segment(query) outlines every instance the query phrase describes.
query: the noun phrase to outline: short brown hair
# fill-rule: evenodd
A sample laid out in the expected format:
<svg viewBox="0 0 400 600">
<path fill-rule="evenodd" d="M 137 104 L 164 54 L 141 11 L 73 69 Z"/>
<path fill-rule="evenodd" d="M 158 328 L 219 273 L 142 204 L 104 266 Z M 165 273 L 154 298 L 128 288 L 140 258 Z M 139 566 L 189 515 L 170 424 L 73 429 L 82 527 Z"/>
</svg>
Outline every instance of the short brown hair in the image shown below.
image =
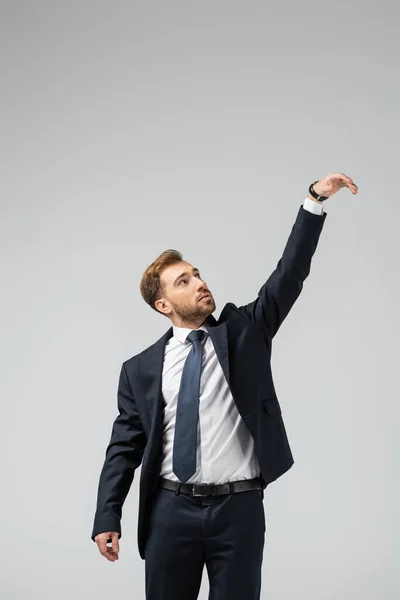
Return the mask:
<svg viewBox="0 0 400 600">
<path fill-rule="evenodd" d="M 142 277 L 140 284 L 140 288 L 141 294 L 146 303 L 150 305 L 157 313 L 162 314 L 155 306 L 155 301 L 161 298 L 164 291 L 160 276 L 163 270 L 168 266 L 183 261 L 183 256 L 178 250 L 168 249 L 159 255 L 153 263 L 147 268 Z"/>
</svg>

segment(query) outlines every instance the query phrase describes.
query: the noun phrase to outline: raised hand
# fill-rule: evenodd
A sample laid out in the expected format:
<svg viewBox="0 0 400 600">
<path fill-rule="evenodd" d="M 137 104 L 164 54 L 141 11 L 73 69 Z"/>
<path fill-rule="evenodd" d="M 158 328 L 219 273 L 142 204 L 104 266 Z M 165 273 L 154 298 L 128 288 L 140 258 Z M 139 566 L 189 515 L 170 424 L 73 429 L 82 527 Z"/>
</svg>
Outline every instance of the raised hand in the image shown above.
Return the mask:
<svg viewBox="0 0 400 600">
<path fill-rule="evenodd" d="M 325 196 L 329 197 L 333 195 L 337 192 L 344 187 L 348 187 L 353 194 L 357 194 L 358 190 L 358 186 L 354 183 L 352 179 L 346 175 L 342 173 L 332 173 L 316 183 L 313 187 L 316 193 L 321 196 Z"/>
</svg>

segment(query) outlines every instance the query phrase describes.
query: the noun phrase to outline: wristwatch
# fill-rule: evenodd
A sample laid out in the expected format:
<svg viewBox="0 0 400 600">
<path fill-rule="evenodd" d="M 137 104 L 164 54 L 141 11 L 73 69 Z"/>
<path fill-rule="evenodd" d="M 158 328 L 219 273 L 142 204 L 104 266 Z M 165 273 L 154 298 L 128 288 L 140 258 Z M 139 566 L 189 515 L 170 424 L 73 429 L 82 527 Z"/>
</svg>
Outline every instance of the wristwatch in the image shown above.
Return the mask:
<svg viewBox="0 0 400 600">
<path fill-rule="evenodd" d="M 310 185 L 309 190 L 310 195 L 314 197 L 315 199 L 319 201 L 323 201 L 327 199 L 329 197 L 327 196 L 321 196 L 316 193 L 313 187 L 319 180 L 317 180 Z"/>
</svg>

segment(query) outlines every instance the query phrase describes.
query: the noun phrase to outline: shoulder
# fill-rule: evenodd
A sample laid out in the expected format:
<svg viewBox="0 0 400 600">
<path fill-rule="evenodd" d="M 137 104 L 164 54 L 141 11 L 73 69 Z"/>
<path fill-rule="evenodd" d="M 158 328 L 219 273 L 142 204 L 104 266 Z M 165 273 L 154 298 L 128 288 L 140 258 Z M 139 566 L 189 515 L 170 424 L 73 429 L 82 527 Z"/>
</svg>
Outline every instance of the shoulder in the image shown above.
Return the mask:
<svg viewBox="0 0 400 600">
<path fill-rule="evenodd" d="M 127 369 L 131 370 L 136 368 L 139 362 L 148 360 L 156 353 L 161 351 L 165 344 L 173 335 L 173 330 L 171 326 L 159 339 L 154 342 L 149 346 L 140 352 L 125 360 L 123 364 Z"/>
</svg>

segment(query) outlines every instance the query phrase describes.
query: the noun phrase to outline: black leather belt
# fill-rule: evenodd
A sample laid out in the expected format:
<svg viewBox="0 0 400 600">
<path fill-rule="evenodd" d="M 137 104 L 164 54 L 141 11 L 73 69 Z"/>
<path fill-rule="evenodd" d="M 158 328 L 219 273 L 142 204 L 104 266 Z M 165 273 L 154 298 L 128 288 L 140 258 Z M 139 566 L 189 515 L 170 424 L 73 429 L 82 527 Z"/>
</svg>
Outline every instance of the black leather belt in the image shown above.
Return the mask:
<svg viewBox="0 0 400 600">
<path fill-rule="evenodd" d="M 191 496 L 200 497 L 231 494 L 253 490 L 261 490 L 262 487 L 259 479 L 244 480 L 225 483 L 226 484 L 189 484 L 171 481 L 160 477 L 158 487 L 172 491 L 174 491 L 176 494 L 183 493 Z"/>
</svg>

